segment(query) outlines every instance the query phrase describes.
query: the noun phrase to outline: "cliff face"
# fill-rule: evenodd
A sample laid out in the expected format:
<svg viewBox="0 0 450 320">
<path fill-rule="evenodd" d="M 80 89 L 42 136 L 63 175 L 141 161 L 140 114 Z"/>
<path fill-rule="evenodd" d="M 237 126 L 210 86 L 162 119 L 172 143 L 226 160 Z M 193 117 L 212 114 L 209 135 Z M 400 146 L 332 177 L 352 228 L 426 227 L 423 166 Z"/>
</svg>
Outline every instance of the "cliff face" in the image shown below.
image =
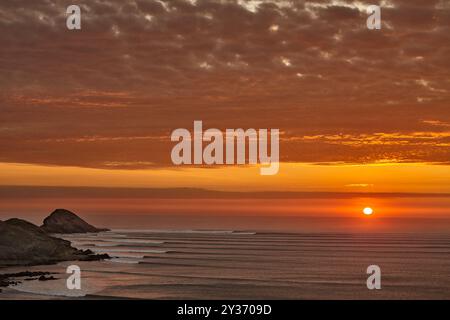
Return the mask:
<svg viewBox="0 0 450 320">
<path fill-rule="evenodd" d="M 11 219 L 4 222 L 0 221 L 0 266 L 52 264 L 60 261 L 75 260 L 97 260 L 109 257 L 106 255 L 94 255 L 90 252 L 79 250 L 72 247 L 69 241 L 52 237 L 48 235 L 38 227 L 26 221 L 18 219 Z"/>
<path fill-rule="evenodd" d="M 100 229 L 93 226 L 89 224 L 72 212 L 64 209 L 57 209 L 49 215 L 43 222 L 41 228 L 44 232 L 49 233 L 61 233 L 65 234 L 74 233 L 93 233 L 105 231 L 108 231 L 108 229 Z"/>
</svg>

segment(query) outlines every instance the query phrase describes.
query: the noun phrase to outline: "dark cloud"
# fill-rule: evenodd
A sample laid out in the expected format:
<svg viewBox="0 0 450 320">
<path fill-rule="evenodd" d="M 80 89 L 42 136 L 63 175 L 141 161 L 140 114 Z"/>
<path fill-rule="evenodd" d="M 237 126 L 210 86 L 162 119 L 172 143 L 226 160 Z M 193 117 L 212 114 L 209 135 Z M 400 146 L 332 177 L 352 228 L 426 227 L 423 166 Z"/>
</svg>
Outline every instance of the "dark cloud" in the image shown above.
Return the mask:
<svg viewBox="0 0 450 320">
<path fill-rule="evenodd" d="M 450 123 L 450 7 L 447 1 L 382 1 L 383 30 L 367 30 L 365 6 L 373 1 L 183 1 L 109 1 L 93 0 L 82 4 L 82 31 L 66 30 L 66 8 L 73 1 L 53 0 L 40 1 L 4 0 L 0 3 L 0 132 L 1 162 L 24 162 L 102 167 L 123 163 L 127 167 L 169 164 L 171 143 L 168 135 L 175 128 L 192 126 L 192 120 L 203 120 L 207 127 L 230 128 L 279 128 L 284 133 L 280 157 L 286 161 L 331 162 L 335 161 L 360 162 L 383 160 L 445 162 L 450 158 L 448 137 L 442 137 L 450 128 L 423 121 Z M 416 136 L 420 133 L 432 135 L 425 144 Z M 326 138 L 334 135 L 345 137 L 332 142 Z M 380 134 L 390 137 L 372 144 Z M 313 142 L 303 137 L 318 136 Z"/>
</svg>

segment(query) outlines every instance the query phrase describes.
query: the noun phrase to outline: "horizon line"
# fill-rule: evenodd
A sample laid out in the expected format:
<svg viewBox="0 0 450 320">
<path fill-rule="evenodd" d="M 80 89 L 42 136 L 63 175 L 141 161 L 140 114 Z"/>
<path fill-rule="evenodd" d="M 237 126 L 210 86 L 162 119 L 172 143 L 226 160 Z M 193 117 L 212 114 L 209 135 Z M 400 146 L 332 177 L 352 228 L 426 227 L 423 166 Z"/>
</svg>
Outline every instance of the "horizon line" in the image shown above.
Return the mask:
<svg viewBox="0 0 450 320">
<path fill-rule="evenodd" d="M 162 188 L 134 187 L 66 186 L 60 186 L 0 185 L 0 198 L 15 198 L 30 197 L 34 198 L 49 197 L 111 197 L 142 198 L 177 199 L 193 198 L 200 199 L 204 198 L 213 199 L 234 199 L 232 198 L 265 199 L 326 198 L 352 198 L 365 197 L 374 198 L 378 197 L 391 198 L 450 198 L 450 193 L 402 192 L 368 192 L 360 191 L 356 192 L 334 191 L 273 191 L 269 190 L 259 191 L 233 191 L 186 187 Z"/>
</svg>

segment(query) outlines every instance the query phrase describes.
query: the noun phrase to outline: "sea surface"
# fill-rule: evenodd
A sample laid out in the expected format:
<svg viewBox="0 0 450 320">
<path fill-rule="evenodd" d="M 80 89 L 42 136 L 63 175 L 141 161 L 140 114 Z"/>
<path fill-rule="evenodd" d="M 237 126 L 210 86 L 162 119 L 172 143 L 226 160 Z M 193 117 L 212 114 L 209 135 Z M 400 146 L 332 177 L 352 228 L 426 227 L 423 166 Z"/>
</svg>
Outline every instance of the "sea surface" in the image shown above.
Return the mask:
<svg viewBox="0 0 450 320">
<path fill-rule="evenodd" d="M 0 299 L 86 299 L 109 298 L 158 299 L 450 299 L 450 235 L 434 233 L 427 234 L 395 233 L 299 233 L 226 230 L 154 230 L 116 229 L 110 232 L 95 234 L 60 235 L 78 248 L 91 250 L 98 253 L 109 253 L 111 260 L 91 262 L 64 262 L 56 265 L 1 269 L 1 274 L 26 270 L 55 272 L 56 280 L 44 281 L 30 280 L 3 290 Z M 68 290 L 66 284 L 66 267 L 75 264 L 81 268 L 81 290 Z M 369 290 L 366 285 L 367 269 L 371 265 L 378 265 L 381 269 L 381 290 Z"/>
</svg>

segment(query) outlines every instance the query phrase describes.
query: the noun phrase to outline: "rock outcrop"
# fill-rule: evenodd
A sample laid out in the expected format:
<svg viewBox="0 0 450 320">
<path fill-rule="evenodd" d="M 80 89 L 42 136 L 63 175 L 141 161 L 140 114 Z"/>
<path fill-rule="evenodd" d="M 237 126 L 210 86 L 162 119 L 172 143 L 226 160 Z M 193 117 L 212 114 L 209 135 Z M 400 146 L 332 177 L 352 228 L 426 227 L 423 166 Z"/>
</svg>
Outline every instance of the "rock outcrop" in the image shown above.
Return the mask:
<svg viewBox="0 0 450 320">
<path fill-rule="evenodd" d="M 64 234 L 77 233 L 93 233 L 105 231 L 110 231 L 107 229 L 100 229 L 93 226 L 89 224 L 85 221 L 72 212 L 64 209 L 55 209 L 48 217 L 44 219 L 43 224 L 41 227 L 42 230 L 47 233 L 60 233 Z"/>
<path fill-rule="evenodd" d="M 40 279 L 46 279 L 42 281 L 53 280 L 57 279 L 56 278 L 52 276 L 48 276 L 52 274 L 49 272 L 42 272 L 38 271 L 38 272 L 23 271 L 23 272 L 4 274 L 0 274 L 0 287 L 7 287 L 11 285 L 16 285 L 21 282 L 17 280 L 12 280 L 10 279 L 24 278 L 25 281 L 37 280 L 41 281 Z"/>
<path fill-rule="evenodd" d="M 29 222 L 16 218 L 5 221 L 0 221 L 0 266 L 34 265 L 51 264 L 62 261 L 81 260 L 85 261 L 107 259 L 109 255 L 95 255 L 88 251 L 79 250 L 71 246 L 70 242 L 65 240 L 53 237 L 49 235 L 37 226 Z"/>
</svg>

